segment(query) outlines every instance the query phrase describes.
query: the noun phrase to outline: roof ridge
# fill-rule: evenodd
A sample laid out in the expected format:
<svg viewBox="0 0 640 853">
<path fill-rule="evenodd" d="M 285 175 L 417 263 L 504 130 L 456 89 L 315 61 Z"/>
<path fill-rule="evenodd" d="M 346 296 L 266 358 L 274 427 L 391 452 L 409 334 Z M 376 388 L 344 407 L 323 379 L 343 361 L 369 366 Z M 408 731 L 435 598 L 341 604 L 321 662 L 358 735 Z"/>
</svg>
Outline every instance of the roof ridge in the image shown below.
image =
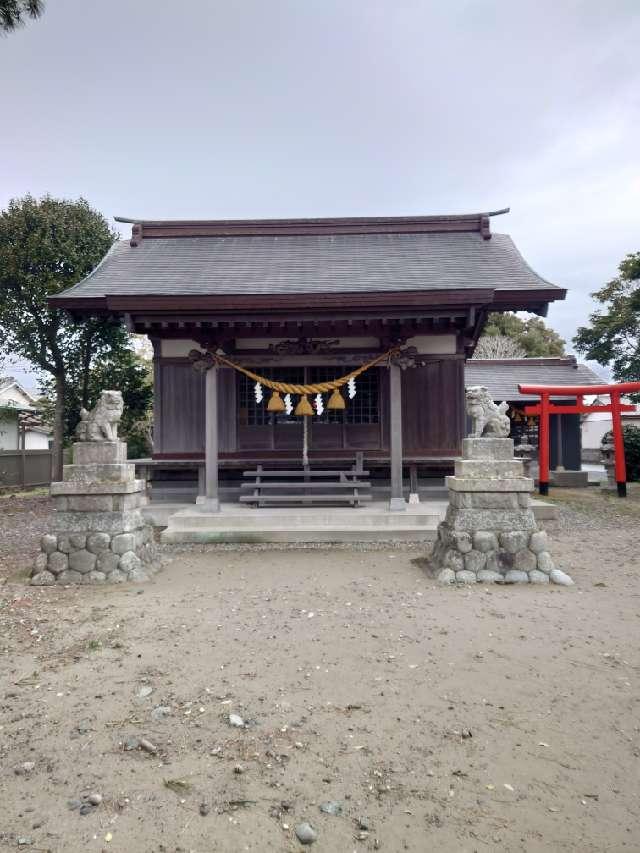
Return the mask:
<svg viewBox="0 0 640 853">
<path fill-rule="evenodd" d="M 283 235 L 380 233 L 384 234 L 407 233 L 469 232 L 480 233 L 484 239 L 491 239 L 490 217 L 508 212 L 509 207 L 500 210 L 475 213 L 404 216 L 367 217 L 282 218 L 278 219 L 162 220 L 134 220 L 123 217 L 114 217 L 117 222 L 132 224 L 131 246 L 136 246 L 144 239 L 163 237 L 198 236 Z"/>
</svg>

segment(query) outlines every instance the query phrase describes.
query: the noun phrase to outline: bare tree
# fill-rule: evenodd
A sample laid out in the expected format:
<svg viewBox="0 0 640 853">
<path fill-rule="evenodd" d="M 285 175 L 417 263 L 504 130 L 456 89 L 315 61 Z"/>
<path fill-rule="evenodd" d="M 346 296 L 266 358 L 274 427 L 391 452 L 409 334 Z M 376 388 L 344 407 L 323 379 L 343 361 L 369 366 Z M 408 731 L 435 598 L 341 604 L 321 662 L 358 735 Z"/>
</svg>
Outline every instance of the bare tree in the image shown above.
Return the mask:
<svg viewBox="0 0 640 853">
<path fill-rule="evenodd" d="M 525 350 L 517 341 L 510 337 L 503 335 L 484 335 L 479 340 L 473 355 L 473 359 L 494 359 L 525 358 L 526 354 Z"/>
</svg>

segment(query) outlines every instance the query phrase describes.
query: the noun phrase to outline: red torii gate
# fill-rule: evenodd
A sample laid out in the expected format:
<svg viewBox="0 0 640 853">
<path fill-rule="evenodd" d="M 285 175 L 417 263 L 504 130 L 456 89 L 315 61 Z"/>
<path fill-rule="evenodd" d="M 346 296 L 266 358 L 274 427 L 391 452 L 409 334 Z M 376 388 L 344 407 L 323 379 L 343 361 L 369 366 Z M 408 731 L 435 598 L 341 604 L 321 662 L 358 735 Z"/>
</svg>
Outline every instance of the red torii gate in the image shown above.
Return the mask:
<svg viewBox="0 0 640 853">
<path fill-rule="evenodd" d="M 621 417 L 622 411 L 636 411 L 635 405 L 621 403 L 621 395 L 640 392 L 640 382 L 623 382 L 625 383 L 581 386 L 554 386 L 518 384 L 520 393 L 540 396 L 540 403 L 526 406 L 524 410 L 525 415 L 539 415 L 539 493 L 547 496 L 549 485 L 549 415 L 554 414 L 579 414 L 597 412 L 610 412 L 612 416 L 612 427 L 615 456 L 615 475 L 619 497 L 626 497 L 626 470 Z M 609 395 L 611 401 L 607 404 L 587 405 L 583 402 L 583 395 Z M 575 404 L 555 404 L 550 401 L 550 395 L 557 397 L 576 396 Z"/>
</svg>

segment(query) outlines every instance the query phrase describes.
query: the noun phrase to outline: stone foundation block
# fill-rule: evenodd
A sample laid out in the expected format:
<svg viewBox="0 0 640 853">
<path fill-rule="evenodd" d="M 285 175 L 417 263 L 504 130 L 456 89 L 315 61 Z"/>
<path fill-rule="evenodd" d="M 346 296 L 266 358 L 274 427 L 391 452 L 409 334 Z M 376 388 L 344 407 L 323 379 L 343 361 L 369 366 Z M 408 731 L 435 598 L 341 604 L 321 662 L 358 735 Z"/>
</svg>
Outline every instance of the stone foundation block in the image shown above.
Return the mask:
<svg viewBox="0 0 640 853">
<path fill-rule="evenodd" d="M 514 447 L 513 440 L 508 438 L 469 438 L 463 439 L 462 446 L 462 455 L 464 459 L 512 460 L 514 456 Z"/>
<path fill-rule="evenodd" d="M 437 580 L 440 584 L 447 585 L 454 583 L 456 579 L 456 575 L 454 571 L 450 569 L 445 568 L 438 573 Z"/>
<path fill-rule="evenodd" d="M 570 576 L 558 569 L 553 569 L 550 574 L 550 579 L 553 583 L 565 586 L 569 586 L 575 584 Z"/>
<path fill-rule="evenodd" d="M 55 482 L 51 484 L 51 496 L 65 496 L 83 494 L 91 495 L 110 494 L 115 494 L 120 495 L 125 494 L 144 493 L 146 489 L 146 484 L 144 480 L 133 479 L 125 482 L 84 482 L 80 483 L 71 481 L 67 482 Z"/>
<path fill-rule="evenodd" d="M 511 493 L 492 493 L 479 492 L 475 493 L 465 493 L 469 500 L 469 508 L 492 509 L 519 510 L 520 506 L 517 494 Z"/>
<path fill-rule="evenodd" d="M 119 483 L 124 482 L 133 481 L 135 477 L 135 465 L 128 463 L 115 463 L 109 464 L 69 465 L 64 467 L 64 481 L 79 484 L 109 482 L 115 482 Z"/>
<path fill-rule="evenodd" d="M 450 547 L 446 552 L 442 562 L 444 566 L 451 569 L 456 572 L 464 569 L 464 557 L 456 550 Z"/>
<path fill-rule="evenodd" d="M 532 479 L 523 476 L 510 478 L 470 477 L 446 476 L 445 483 L 448 489 L 455 491 L 466 492 L 532 492 L 534 489 L 534 483 Z"/>
<path fill-rule="evenodd" d="M 478 582 L 489 583 L 496 583 L 503 582 L 504 578 L 502 574 L 496 571 L 492 571 L 487 569 L 481 569 L 477 574 L 477 578 Z"/>
<path fill-rule="evenodd" d="M 125 573 L 129 574 L 135 570 L 142 570 L 142 565 L 141 561 L 134 551 L 131 550 L 124 553 L 120 558 L 118 568 Z"/>
<path fill-rule="evenodd" d="M 132 531 L 140 527 L 145 523 L 138 509 L 121 512 L 60 512 L 55 514 L 52 524 L 53 529 L 60 531 L 81 531 L 104 532 L 113 534 Z"/>
<path fill-rule="evenodd" d="M 55 583 L 55 578 L 53 574 L 46 570 L 44 570 L 39 572 L 32 576 L 31 583 L 33 585 L 43 586 L 48 585 Z"/>
<path fill-rule="evenodd" d="M 147 505 L 148 501 L 146 494 L 140 493 L 130 493 L 132 494 L 113 495 L 113 509 L 116 511 L 126 511 L 136 509 Z"/>
<path fill-rule="evenodd" d="M 45 534 L 41 539 L 41 548 L 44 553 L 49 554 L 57 549 L 57 537 L 52 534 Z"/>
<path fill-rule="evenodd" d="M 527 547 L 529 536 L 528 532 L 519 530 L 517 531 L 508 531 L 501 533 L 499 538 L 501 546 L 509 553 L 515 553 Z"/>
<path fill-rule="evenodd" d="M 69 561 L 67 554 L 59 551 L 56 551 L 48 555 L 48 570 L 56 576 L 62 572 L 67 570 Z"/>
<path fill-rule="evenodd" d="M 455 461 L 455 476 L 462 478 L 502 478 L 506 477 L 511 478 L 523 477 L 523 466 L 521 461 L 516 459 L 495 461 L 497 460 L 467 460 L 464 459 Z"/>
<path fill-rule="evenodd" d="M 504 579 L 505 583 L 513 584 L 520 583 L 529 583 L 529 577 L 527 572 L 518 570 L 509 570 L 505 575 Z"/>
<path fill-rule="evenodd" d="M 41 552 L 36 557 L 34 561 L 33 568 L 33 572 L 37 574 L 47 569 L 48 563 L 48 554 Z"/>
<path fill-rule="evenodd" d="M 114 553 L 122 555 L 129 551 L 134 551 L 136 544 L 135 533 L 123 533 L 113 537 L 111 544 L 111 548 Z"/>
<path fill-rule="evenodd" d="M 499 532 L 520 529 L 531 532 L 535 530 L 537 526 L 534 515 L 532 510 L 519 510 L 515 511 L 507 510 L 459 510 L 452 514 L 450 506 L 446 515 L 446 520 L 452 529 L 465 531 L 492 530 Z"/>
<path fill-rule="evenodd" d="M 66 510 L 74 512 L 112 512 L 114 508 L 114 498 L 110 495 L 79 495 L 75 496 L 70 496 L 66 498 L 55 498 L 56 501 L 66 500 Z M 61 507 L 56 508 L 61 509 Z"/>
<path fill-rule="evenodd" d="M 124 571 L 116 570 L 109 575 L 109 582 L 114 583 L 119 583 L 126 582 L 128 579 L 127 575 Z"/>
<path fill-rule="evenodd" d="M 69 536 L 64 534 L 57 534 L 57 546 L 59 551 L 68 554 L 72 548 Z"/>
<path fill-rule="evenodd" d="M 498 547 L 498 543 L 496 535 L 492 532 L 483 530 L 476 530 L 473 534 L 473 547 L 478 551 L 484 553 L 494 550 Z"/>
<path fill-rule="evenodd" d="M 514 556 L 514 568 L 523 571 L 528 572 L 536 569 L 537 565 L 537 556 L 527 548 L 524 548 L 518 551 Z"/>
<path fill-rule="evenodd" d="M 549 583 L 549 576 L 541 571 L 535 570 L 529 571 L 529 579 L 531 583 L 544 584 Z"/>
<path fill-rule="evenodd" d="M 472 550 L 464 556 L 464 566 L 466 570 L 476 573 L 484 569 L 486 565 L 487 558 L 486 554 L 476 550 Z"/>
<path fill-rule="evenodd" d="M 96 565 L 97 556 L 85 549 L 70 552 L 68 559 L 69 561 L 69 568 L 74 571 L 78 572 L 82 574 L 90 572 Z"/>
<path fill-rule="evenodd" d="M 468 532 L 452 531 L 450 534 L 450 542 L 460 553 L 465 554 L 472 550 L 472 540 L 471 536 Z"/>
<path fill-rule="evenodd" d="M 111 538 L 109 534 L 102 532 L 95 532 L 97 533 L 92 533 L 87 536 L 86 547 L 88 551 L 97 555 L 104 551 L 108 551 L 111 543 Z"/>
<path fill-rule="evenodd" d="M 112 572 L 117 569 L 119 563 L 120 555 L 112 552 L 111 550 L 106 552 L 103 552 L 97 555 L 96 569 L 108 575 Z"/>
<path fill-rule="evenodd" d="M 548 535 L 546 531 L 536 531 L 530 535 L 529 547 L 533 552 L 537 554 L 548 549 Z"/>
<path fill-rule="evenodd" d="M 107 575 L 101 571 L 95 570 L 91 570 L 86 577 L 90 583 L 103 583 L 107 580 Z"/>
<path fill-rule="evenodd" d="M 73 461 L 75 465 L 126 463 L 127 459 L 127 447 L 126 442 L 116 441 L 117 442 L 101 441 L 99 442 L 76 442 L 73 446 Z"/>
<path fill-rule="evenodd" d="M 82 582 L 82 574 L 79 572 L 71 570 L 66 570 L 59 575 L 57 579 L 59 583 L 66 584 L 77 584 Z"/>
<path fill-rule="evenodd" d="M 537 554 L 537 569 L 547 574 L 548 574 L 555 568 L 553 560 L 549 552 L 547 551 L 543 551 Z"/>
<path fill-rule="evenodd" d="M 476 583 L 477 581 L 476 573 L 471 571 L 463 570 L 456 572 L 455 581 L 459 583 L 469 584 Z"/>
</svg>

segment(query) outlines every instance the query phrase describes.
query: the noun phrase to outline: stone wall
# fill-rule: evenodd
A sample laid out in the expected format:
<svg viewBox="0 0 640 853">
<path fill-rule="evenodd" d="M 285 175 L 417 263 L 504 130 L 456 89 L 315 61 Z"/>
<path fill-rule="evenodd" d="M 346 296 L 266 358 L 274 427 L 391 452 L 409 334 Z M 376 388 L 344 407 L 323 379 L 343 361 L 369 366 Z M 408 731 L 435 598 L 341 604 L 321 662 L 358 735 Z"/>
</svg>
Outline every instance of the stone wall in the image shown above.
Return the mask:
<svg viewBox="0 0 640 853">
<path fill-rule="evenodd" d="M 445 479 L 449 490 L 449 505 L 444 521 L 438 526 L 438 537 L 431 556 L 432 566 L 440 583 L 470 583 L 481 582 L 545 584 L 551 582 L 567 585 L 572 583 L 571 578 L 555 566 L 549 550 L 549 540 L 546 532 L 538 529 L 531 504 L 531 493 L 534 487 L 534 481 L 524 475 L 522 460 L 514 458 L 512 439 L 482 437 L 464 439 L 463 444 L 463 458 L 456 462 L 454 475 Z"/>
<path fill-rule="evenodd" d="M 73 464 L 64 467 L 63 481 L 51 484 L 51 493 L 55 509 L 50 532 L 42 536 L 41 547 L 33 568 L 31 583 L 35 585 L 145 581 L 154 568 L 153 529 L 146 523 L 140 510 L 147 502 L 145 481 L 135 479 L 135 465 L 126 461 L 126 443 L 119 441 L 82 441 L 73 445 Z"/>
</svg>

